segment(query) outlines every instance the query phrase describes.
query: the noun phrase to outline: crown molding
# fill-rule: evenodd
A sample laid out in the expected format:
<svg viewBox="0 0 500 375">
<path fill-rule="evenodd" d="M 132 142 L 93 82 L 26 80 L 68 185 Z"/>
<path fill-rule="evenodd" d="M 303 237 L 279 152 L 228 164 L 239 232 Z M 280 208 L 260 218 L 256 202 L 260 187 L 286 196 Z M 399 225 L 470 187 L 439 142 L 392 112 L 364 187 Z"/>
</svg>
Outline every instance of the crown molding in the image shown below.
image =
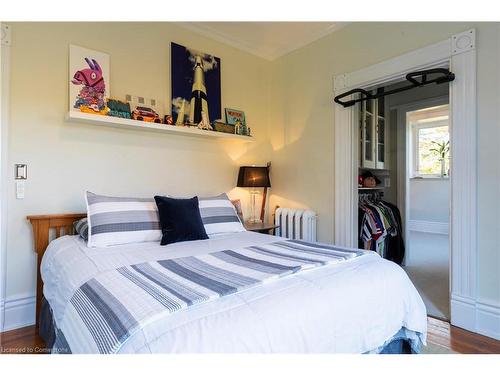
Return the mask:
<svg viewBox="0 0 500 375">
<path fill-rule="evenodd" d="M 350 22 L 338 22 L 323 30 L 313 33 L 307 38 L 296 42 L 286 47 L 280 48 L 275 48 L 274 51 L 268 53 L 260 51 L 254 46 L 252 44 L 243 42 L 236 38 L 234 38 L 211 27 L 201 23 L 187 22 L 178 22 L 177 24 L 182 27 L 191 31 L 209 38 L 231 46 L 249 53 L 267 60 L 272 61 L 293 51 L 303 47 L 346 26 Z"/>
</svg>

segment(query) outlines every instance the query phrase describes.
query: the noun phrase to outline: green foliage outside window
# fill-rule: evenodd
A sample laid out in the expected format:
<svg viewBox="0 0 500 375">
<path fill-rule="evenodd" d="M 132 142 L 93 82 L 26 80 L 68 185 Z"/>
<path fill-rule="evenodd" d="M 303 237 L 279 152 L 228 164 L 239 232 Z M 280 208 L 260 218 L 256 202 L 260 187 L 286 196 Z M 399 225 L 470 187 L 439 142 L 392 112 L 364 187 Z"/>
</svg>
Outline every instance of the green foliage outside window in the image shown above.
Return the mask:
<svg viewBox="0 0 500 375">
<path fill-rule="evenodd" d="M 422 128 L 418 130 L 418 173 L 421 175 L 441 175 L 441 160 L 444 160 L 445 165 L 444 167 L 445 175 L 448 175 L 449 165 L 449 137 L 448 126 L 440 126 L 438 127 Z"/>
</svg>

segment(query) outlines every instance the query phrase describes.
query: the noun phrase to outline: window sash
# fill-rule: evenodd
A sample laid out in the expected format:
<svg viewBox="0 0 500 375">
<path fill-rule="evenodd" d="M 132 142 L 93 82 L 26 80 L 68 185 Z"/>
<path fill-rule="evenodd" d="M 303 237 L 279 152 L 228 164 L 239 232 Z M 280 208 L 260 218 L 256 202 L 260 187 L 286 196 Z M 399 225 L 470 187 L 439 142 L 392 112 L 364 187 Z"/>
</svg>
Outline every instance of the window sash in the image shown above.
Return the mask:
<svg viewBox="0 0 500 375">
<path fill-rule="evenodd" d="M 440 127 L 447 126 L 449 131 L 449 120 L 440 120 L 431 122 L 423 123 L 410 123 L 411 132 L 412 136 L 412 162 L 411 177 L 414 178 L 416 177 L 421 178 L 441 178 L 441 174 L 439 172 L 438 174 L 420 173 L 419 140 L 419 131 L 423 129 L 427 129 Z"/>
</svg>

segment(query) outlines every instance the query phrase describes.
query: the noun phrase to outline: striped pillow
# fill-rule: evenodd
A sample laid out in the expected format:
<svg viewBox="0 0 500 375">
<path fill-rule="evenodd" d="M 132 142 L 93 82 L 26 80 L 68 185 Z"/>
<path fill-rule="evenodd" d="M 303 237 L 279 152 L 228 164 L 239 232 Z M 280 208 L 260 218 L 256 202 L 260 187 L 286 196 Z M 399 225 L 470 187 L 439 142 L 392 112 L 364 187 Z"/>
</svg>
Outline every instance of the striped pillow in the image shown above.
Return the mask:
<svg viewBox="0 0 500 375">
<path fill-rule="evenodd" d="M 127 198 L 100 196 L 90 192 L 86 192 L 87 211 L 88 223 L 89 227 L 88 234 L 88 247 L 103 247 L 115 245 L 141 242 L 160 241 L 161 237 L 161 232 L 157 207 L 153 198 Z"/>
<path fill-rule="evenodd" d="M 199 204 L 200 212 L 206 233 L 210 236 L 215 234 L 246 231 L 237 213 L 233 204 L 225 193 L 218 196 L 203 198 L 199 198 Z"/>
<path fill-rule="evenodd" d="M 83 218 L 79 220 L 74 222 L 73 225 L 76 233 L 86 241 L 88 240 L 88 222 L 87 218 Z"/>
</svg>

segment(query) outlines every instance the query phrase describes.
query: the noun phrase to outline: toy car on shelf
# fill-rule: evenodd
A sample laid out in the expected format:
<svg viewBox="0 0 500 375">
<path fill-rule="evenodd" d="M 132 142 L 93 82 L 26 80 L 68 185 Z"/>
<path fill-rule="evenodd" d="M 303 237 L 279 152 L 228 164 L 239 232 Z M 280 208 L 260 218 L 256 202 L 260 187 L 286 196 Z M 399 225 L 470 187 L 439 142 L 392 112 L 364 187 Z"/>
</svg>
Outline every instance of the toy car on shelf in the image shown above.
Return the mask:
<svg viewBox="0 0 500 375">
<path fill-rule="evenodd" d="M 148 122 L 161 123 L 161 120 L 158 114 L 152 109 L 151 108 L 138 106 L 132 113 L 132 119 Z"/>
</svg>

